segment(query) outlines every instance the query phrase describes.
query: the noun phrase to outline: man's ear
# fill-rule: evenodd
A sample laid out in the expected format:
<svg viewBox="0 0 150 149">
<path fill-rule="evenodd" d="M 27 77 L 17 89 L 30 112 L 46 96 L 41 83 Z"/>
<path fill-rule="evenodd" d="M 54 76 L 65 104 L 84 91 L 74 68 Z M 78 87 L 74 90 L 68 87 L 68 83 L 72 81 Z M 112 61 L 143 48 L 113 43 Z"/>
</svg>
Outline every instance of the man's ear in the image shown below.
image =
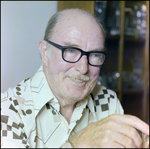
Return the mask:
<svg viewBox="0 0 150 149">
<path fill-rule="evenodd" d="M 43 63 L 43 64 L 46 68 L 48 65 L 48 57 L 49 59 L 48 55 L 47 42 L 43 40 L 40 40 L 38 45 L 41 55 Z"/>
</svg>

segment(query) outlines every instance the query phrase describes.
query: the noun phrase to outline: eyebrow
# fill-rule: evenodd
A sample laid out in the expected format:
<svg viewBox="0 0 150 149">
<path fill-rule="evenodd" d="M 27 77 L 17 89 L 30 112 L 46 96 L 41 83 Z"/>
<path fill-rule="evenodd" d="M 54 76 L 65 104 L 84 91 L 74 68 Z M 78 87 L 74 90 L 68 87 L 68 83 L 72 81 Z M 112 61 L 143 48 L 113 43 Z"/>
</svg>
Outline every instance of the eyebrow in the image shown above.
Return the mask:
<svg viewBox="0 0 150 149">
<path fill-rule="evenodd" d="M 104 48 L 95 49 L 92 51 L 106 51 L 106 47 L 102 47 Z"/>
<path fill-rule="evenodd" d="M 77 44 L 70 42 L 64 42 L 64 45 L 67 46 L 76 47 L 80 49 L 81 49 L 78 44 Z M 92 51 L 106 51 L 106 48 L 104 47 L 102 48 L 97 48 L 89 51 L 89 52 Z"/>
<path fill-rule="evenodd" d="M 65 46 L 69 46 L 78 47 L 79 49 L 79 45 L 76 44 L 71 42 L 64 42 Z"/>
</svg>

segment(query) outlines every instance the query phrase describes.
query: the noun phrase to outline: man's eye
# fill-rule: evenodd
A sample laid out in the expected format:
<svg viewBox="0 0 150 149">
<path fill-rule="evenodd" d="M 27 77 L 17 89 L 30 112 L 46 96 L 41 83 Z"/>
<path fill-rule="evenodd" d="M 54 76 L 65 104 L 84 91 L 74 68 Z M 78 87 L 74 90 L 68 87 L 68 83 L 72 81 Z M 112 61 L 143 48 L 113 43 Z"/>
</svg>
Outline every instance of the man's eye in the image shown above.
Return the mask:
<svg viewBox="0 0 150 149">
<path fill-rule="evenodd" d="M 74 49 L 66 49 L 66 52 L 73 53 L 77 50 Z"/>
<path fill-rule="evenodd" d="M 100 58 L 101 55 L 98 53 L 93 53 L 92 56 L 95 57 Z"/>
</svg>

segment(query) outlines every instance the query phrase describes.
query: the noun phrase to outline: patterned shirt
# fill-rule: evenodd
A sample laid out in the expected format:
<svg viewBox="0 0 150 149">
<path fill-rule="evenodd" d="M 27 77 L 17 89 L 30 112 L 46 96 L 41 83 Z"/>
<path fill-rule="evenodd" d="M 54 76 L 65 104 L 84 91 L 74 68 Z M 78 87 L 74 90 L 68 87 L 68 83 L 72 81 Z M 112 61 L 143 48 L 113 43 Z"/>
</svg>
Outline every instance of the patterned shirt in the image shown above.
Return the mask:
<svg viewBox="0 0 150 149">
<path fill-rule="evenodd" d="M 1 147 L 28 148 L 28 147 L 35 148 L 49 148 L 54 147 L 58 148 L 62 146 L 65 142 L 67 140 L 74 135 L 87 126 L 91 123 L 102 119 L 114 113 L 123 114 L 124 112 L 121 105 L 119 100 L 118 100 L 115 92 L 97 84 L 93 91 L 82 100 L 77 103 L 69 125 L 66 120 L 60 112 L 60 106 L 56 98 L 50 89 L 43 71 L 42 65 L 37 72 L 33 77 L 24 80 L 12 89 L 9 88 L 7 91 L 1 94 Z"/>
</svg>

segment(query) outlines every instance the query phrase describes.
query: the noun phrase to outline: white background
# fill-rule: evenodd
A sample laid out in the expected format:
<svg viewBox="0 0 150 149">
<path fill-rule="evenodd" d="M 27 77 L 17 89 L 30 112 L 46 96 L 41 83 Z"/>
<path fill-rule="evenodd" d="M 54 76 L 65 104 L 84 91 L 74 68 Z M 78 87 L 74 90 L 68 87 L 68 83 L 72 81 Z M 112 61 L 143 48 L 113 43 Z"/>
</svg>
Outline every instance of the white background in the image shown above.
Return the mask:
<svg viewBox="0 0 150 149">
<path fill-rule="evenodd" d="M 10 87 L 12 88 L 23 80 L 29 77 L 32 77 L 39 68 L 41 66 L 42 62 L 40 55 L 39 49 L 38 48 L 38 44 L 39 40 L 43 39 L 46 26 L 50 17 L 55 13 L 57 12 L 57 1 L 1 1 L 1 92 L 7 91 L 6 90 Z"/>
</svg>

